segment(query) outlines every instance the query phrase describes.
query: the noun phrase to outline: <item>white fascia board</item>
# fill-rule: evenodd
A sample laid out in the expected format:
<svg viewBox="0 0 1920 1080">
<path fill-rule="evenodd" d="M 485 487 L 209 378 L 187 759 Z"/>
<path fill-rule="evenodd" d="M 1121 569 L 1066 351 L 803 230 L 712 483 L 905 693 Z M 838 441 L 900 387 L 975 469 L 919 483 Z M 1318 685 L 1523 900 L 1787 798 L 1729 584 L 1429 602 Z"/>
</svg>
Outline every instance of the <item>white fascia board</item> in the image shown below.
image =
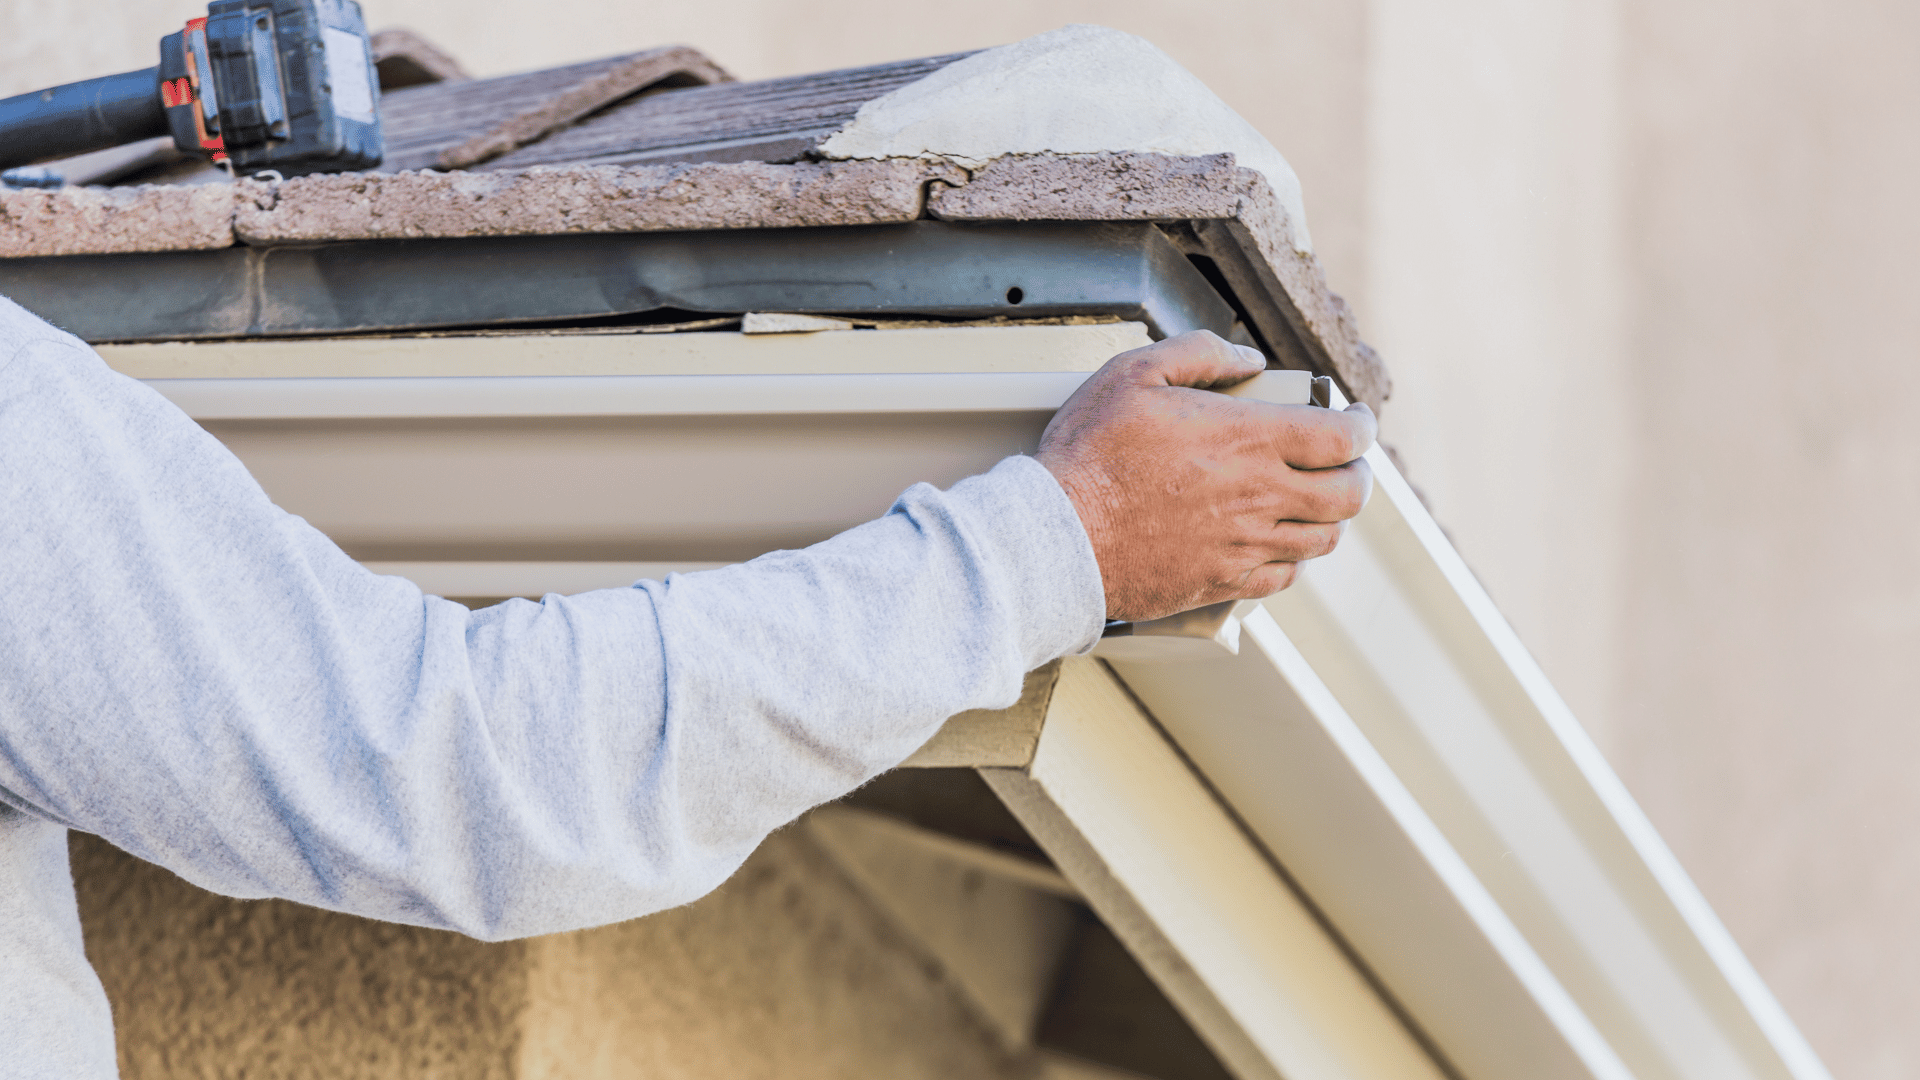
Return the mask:
<svg viewBox="0 0 1920 1080">
<path fill-rule="evenodd" d="M 1025 769 L 986 768 L 980 772 L 1073 884 L 1239 1080 L 1440 1080 L 1445 1075 L 1182 755 L 1107 669 L 1091 658 L 1068 658 L 1062 667 L 1032 761 Z"/>
<path fill-rule="evenodd" d="M 198 420 L 627 416 L 778 415 L 938 412 L 1051 412 L 1110 356 L 1151 342 L 1143 323 L 1077 324 L 792 333 L 536 334 L 166 342 L 100 346 L 99 352 L 115 370 L 142 379 Z"/>
<path fill-rule="evenodd" d="M 795 333 L 567 334 L 239 341 L 112 346 L 99 350 L 110 366 L 146 381 L 227 443 L 276 501 L 348 547 L 414 563 L 429 591 L 458 596 L 525 595 L 619 585 L 620 566 L 561 568 L 554 559 L 732 560 L 775 548 L 804 546 L 876 516 L 912 482 L 948 484 L 987 469 L 1009 453 L 1032 452 L 1052 412 L 1111 355 L 1150 343 L 1141 323 L 1104 323 Z"/>
<path fill-rule="evenodd" d="M 1240 654 L 1177 662 L 1114 663 L 1114 669 L 1454 1066 L 1473 1080 L 1537 1080 L 1542 1077 L 1743 1078 L 1822 1080 L 1827 1075 L 1390 461 L 1375 451 L 1376 494 L 1335 553 L 1308 566 L 1297 584 L 1245 620 Z"/>
</svg>

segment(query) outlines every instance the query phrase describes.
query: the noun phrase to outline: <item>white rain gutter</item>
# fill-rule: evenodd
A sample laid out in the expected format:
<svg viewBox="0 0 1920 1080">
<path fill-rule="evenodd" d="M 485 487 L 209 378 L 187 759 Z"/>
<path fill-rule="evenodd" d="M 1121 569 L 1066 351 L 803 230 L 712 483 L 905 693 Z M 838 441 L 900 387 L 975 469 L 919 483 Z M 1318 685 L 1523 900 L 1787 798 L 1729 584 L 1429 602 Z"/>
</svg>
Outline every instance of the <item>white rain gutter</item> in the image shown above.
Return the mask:
<svg viewBox="0 0 1920 1080">
<path fill-rule="evenodd" d="M 1081 892 L 1118 897 L 1165 957 L 1143 957 L 1195 1020 L 1240 1074 L 1308 1080 L 1421 1073 L 1394 1043 L 1396 1019 L 1328 965 L 1344 945 L 1457 1074 L 1470 1080 L 1828 1080 L 1823 1068 L 1397 471 L 1376 451 L 1377 492 L 1339 549 L 1244 619 L 1237 654 L 1208 647 L 1165 661 L 1077 661 L 1078 720 L 1049 715 L 1025 769 L 995 769 L 996 785 L 1064 848 L 1055 857 Z M 877 514 L 908 482 L 953 482 L 1034 444 L 1050 413 L 1107 355 L 1147 341 L 1143 327 L 1128 325 L 807 333 L 748 343 L 736 334 L 205 343 L 101 348 L 111 364 L 151 382 L 230 444 L 278 502 L 346 542 L 411 544 L 416 553 L 380 568 L 495 595 L 625 585 L 641 572 L 804 543 Z M 1271 860 L 1269 881 L 1237 855 L 1195 865 L 1176 837 L 1120 811 L 1164 804 L 1208 830 L 1214 850 Z M 1133 756 L 1096 753 L 1098 679 L 1117 675 Z M 546 550 L 585 539 L 619 556 L 479 558 L 476 545 Z M 1289 887 L 1338 935 L 1317 944 Z M 1336 1005 L 1286 987 L 1339 986 Z M 1226 939 L 1201 923 L 1253 919 Z M 1264 942 L 1252 967 L 1231 941 Z"/>
<path fill-rule="evenodd" d="M 1659 1080 L 1828 1080 L 1826 1071 L 1393 464 L 1377 449 L 1370 454 L 1377 491 L 1336 552 L 1309 565 L 1294 586 L 1243 620 L 1239 653 L 1170 662 L 1109 661 L 1114 670 L 1457 1070 L 1476 1080 L 1539 1080 L 1550 1077 Z"/>
</svg>

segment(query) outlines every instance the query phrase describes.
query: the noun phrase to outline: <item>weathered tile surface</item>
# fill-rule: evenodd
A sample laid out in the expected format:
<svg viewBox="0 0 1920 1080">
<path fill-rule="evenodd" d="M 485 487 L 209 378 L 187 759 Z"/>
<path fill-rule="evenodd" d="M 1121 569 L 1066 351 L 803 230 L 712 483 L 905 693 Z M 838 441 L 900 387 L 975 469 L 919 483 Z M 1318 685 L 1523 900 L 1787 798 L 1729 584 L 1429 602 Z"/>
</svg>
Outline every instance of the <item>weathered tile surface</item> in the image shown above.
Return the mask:
<svg viewBox="0 0 1920 1080">
<path fill-rule="evenodd" d="M 193 187 L 71 187 L 53 190 L 0 188 L 0 257 L 193 250 L 227 247 L 234 243 L 232 224 L 236 193 L 228 184 Z"/>
<path fill-rule="evenodd" d="M 243 205 L 235 223 L 240 239 L 254 244 L 296 241 L 826 226 L 912 221 L 921 215 L 928 165 L 917 161 L 775 165 L 759 163 L 692 163 L 629 167 L 601 166 L 534 167 L 523 172 L 348 174 L 302 177 L 284 181 L 254 204 Z"/>
</svg>

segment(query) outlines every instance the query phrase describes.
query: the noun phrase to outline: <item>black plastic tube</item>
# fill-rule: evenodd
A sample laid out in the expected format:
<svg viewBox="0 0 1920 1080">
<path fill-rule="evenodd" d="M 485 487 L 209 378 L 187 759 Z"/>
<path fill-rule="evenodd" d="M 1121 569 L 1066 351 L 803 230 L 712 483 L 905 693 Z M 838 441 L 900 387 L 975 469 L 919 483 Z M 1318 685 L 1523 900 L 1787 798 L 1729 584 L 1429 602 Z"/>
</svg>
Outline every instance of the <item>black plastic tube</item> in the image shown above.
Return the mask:
<svg viewBox="0 0 1920 1080">
<path fill-rule="evenodd" d="M 169 133 L 169 129 L 158 86 L 158 68 L 150 68 L 68 84 L 0 100 L 0 169 L 102 149 Z"/>
</svg>

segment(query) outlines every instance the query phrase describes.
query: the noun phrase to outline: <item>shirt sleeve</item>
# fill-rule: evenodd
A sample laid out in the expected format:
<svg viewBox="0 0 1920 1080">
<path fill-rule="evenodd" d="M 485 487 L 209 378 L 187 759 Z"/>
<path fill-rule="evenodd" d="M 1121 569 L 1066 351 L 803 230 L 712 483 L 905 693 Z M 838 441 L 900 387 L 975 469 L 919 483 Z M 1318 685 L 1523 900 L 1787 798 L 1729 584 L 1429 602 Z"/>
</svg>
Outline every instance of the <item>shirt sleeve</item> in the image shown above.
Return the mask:
<svg viewBox="0 0 1920 1080">
<path fill-rule="evenodd" d="M 205 888 L 237 897 L 274 897 L 496 940 L 618 921 L 690 901 L 720 884 L 770 831 L 899 762 L 956 711 L 1011 705 L 1027 670 L 1094 642 L 1104 613 L 1098 567 L 1069 501 L 1042 466 L 1017 456 L 946 491 L 913 486 L 885 516 L 811 548 L 633 587 L 470 610 L 365 570 L 304 521 L 275 507 L 235 457 L 157 393 L 108 369 L 90 349 L 49 329 L 0 358 L 0 801 L 108 840 Z"/>
</svg>

